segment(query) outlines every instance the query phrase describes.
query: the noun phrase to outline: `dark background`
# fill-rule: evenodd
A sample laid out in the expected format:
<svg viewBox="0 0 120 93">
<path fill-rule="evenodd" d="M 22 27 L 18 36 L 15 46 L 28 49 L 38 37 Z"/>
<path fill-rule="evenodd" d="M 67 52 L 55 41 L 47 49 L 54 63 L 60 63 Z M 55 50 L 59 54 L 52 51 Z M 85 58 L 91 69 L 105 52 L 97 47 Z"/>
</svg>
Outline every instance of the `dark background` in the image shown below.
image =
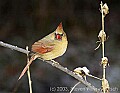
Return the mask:
<svg viewBox="0 0 120 93">
<path fill-rule="evenodd" d="M 61 62 L 59 63 L 71 70 L 77 67 L 87 66 L 91 73 L 92 74 L 101 78 L 102 78 L 102 67 L 100 66 L 101 56 L 102 58 L 101 51 L 101 46 L 98 50 L 94 51 L 98 44 L 94 43 L 99 39 L 97 37 L 99 32 L 101 29 L 101 14 L 99 10 L 100 6 L 100 0 L 0 0 L 0 40 L 4 42 L 24 48 L 28 45 L 30 50 L 32 44 L 36 41 L 55 30 L 61 21 L 63 24 L 64 30 L 67 34 L 69 43 L 68 48 L 66 52 L 63 56 L 54 60 Z M 106 16 L 105 21 L 105 32 L 109 38 L 105 44 L 105 54 L 109 59 L 110 67 L 108 67 L 106 72 L 108 81 L 109 81 L 111 88 L 118 88 L 114 91 L 112 90 L 111 93 L 119 93 L 120 85 L 120 45 L 119 43 L 120 39 L 120 0 L 104 0 L 108 5 L 110 9 L 110 13 Z M 10 93 L 16 91 L 13 93 L 29 93 L 28 81 L 26 73 L 23 77 L 19 82 L 17 81 L 20 74 L 26 64 L 26 55 L 0 46 L 0 93 Z M 69 89 L 77 83 L 78 81 L 70 76 L 46 63 L 36 59 L 30 67 L 31 71 L 32 83 L 33 89 L 33 93 L 54 93 L 49 88 L 66 87 Z M 92 83 L 94 86 L 99 87 L 101 86 L 101 82 L 97 80 L 88 77 L 88 81 Z M 77 91 L 76 93 L 90 93 L 90 91 Z M 69 93 L 62 91 L 55 91 L 55 93 Z M 85 87 L 84 85 L 80 84 L 77 88 Z"/>
</svg>

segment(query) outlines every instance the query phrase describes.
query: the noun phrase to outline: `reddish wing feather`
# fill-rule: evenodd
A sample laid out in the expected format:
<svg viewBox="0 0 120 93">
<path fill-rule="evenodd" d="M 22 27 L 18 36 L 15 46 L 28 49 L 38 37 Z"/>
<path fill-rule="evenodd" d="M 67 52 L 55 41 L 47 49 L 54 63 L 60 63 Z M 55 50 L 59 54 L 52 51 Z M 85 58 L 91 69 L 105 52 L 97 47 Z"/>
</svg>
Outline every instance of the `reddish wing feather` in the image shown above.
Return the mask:
<svg viewBox="0 0 120 93">
<path fill-rule="evenodd" d="M 42 54 L 49 52 L 53 50 L 54 46 L 53 44 L 49 46 L 46 45 L 41 42 L 35 42 L 32 46 L 32 51 L 35 52 Z M 47 44 L 49 44 L 48 42 Z"/>
</svg>

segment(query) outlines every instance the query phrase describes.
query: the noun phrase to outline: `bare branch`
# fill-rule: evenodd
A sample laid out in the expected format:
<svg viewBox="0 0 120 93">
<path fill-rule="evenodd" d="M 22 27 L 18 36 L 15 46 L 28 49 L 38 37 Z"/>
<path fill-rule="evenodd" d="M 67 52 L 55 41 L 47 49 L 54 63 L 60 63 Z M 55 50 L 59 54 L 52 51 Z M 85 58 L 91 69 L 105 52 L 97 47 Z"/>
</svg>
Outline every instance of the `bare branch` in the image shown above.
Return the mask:
<svg viewBox="0 0 120 93">
<path fill-rule="evenodd" d="M 12 49 L 13 50 L 17 50 L 15 51 L 21 52 L 25 54 L 27 54 L 31 51 L 28 51 L 22 48 L 19 48 L 19 47 L 8 44 L 1 41 L 0 42 L 0 46 L 1 46 Z"/>
<path fill-rule="evenodd" d="M 53 64 L 53 62 L 49 61 L 44 61 L 50 64 L 60 70 L 68 74 L 76 79 L 80 82 L 84 84 L 86 86 L 93 90 L 93 91 L 97 93 L 102 93 L 96 89 L 98 88 L 96 88 L 90 84 L 90 83 L 86 81 L 81 77 L 76 74 L 72 71 L 68 69 L 67 68 L 62 66 L 63 65 L 57 64 Z M 58 63 L 60 62 L 55 62 Z"/>
<path fill-rule="evenodd" d="M 80 82 L 84 84 L 84 85 L 92 90 L 96 93 L 102 93 L 96 89 L 98 88 L 96 88 L 88 82 L 86 81 L 82 78 L 77 75 L 72 71 L 68 69 L 67 68 L 62 66 L 63 65 L 53 63 L 53 61 L 48 61 L 42 60 L 45 62 L 46 62 L 51 65 L 64 72 L 68 74 L 76 79 Z M 20 48 L 19 47 L 8 44 L 1 41 L 0 40 L 0 45 L 4 47 L 9 48 L 13 50 L 17 50 L 15 51 L 21 52 L 25 54 L 29 54 L 27 53 L 31 52 L 24 49 Z M 41 60 L 40 57 L 39 59 Z M 56 63 L 58 63 L 57 61 Z"/>
</svg>

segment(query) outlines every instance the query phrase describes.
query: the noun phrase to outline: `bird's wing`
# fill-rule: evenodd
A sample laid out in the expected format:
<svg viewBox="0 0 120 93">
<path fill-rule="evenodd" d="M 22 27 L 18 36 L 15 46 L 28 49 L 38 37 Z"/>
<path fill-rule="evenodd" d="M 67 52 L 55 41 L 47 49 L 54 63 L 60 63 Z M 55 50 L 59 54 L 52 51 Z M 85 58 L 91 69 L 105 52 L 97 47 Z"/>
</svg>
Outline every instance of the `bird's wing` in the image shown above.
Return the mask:
<svg viewBox="0 0 120 93">
<path fill-rule="evenodd" d="M 54 48 L 55 43 L 54 45 L 53 42 L 49 41 L 40 41 L 42 40 L 35 42 L 32 46 L 32 51 L 35 52 L 42 54 L 49 52 L 51 52 Z"/>
</svg>

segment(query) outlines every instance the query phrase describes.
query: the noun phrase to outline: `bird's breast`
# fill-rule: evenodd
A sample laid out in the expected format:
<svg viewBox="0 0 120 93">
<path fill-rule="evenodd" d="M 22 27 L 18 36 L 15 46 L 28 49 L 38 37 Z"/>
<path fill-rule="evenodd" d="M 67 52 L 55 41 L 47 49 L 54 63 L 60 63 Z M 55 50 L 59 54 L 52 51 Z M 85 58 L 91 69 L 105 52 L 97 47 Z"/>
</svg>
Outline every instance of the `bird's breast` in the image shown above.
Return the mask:
<svg viewBox="0 0 120 93">
<path fill-rule="evenodd" d="M 53 42 L 54 44 L 54 49 L 50 52 L 42 54 L 41 57 L 42 58 L 45 60 L 51 60 L 63 55 L 65 52 L 67 48 L 68 43 L 67 39 L 65 40 L 59 41 L 57 40 Z"/>
</svg>

